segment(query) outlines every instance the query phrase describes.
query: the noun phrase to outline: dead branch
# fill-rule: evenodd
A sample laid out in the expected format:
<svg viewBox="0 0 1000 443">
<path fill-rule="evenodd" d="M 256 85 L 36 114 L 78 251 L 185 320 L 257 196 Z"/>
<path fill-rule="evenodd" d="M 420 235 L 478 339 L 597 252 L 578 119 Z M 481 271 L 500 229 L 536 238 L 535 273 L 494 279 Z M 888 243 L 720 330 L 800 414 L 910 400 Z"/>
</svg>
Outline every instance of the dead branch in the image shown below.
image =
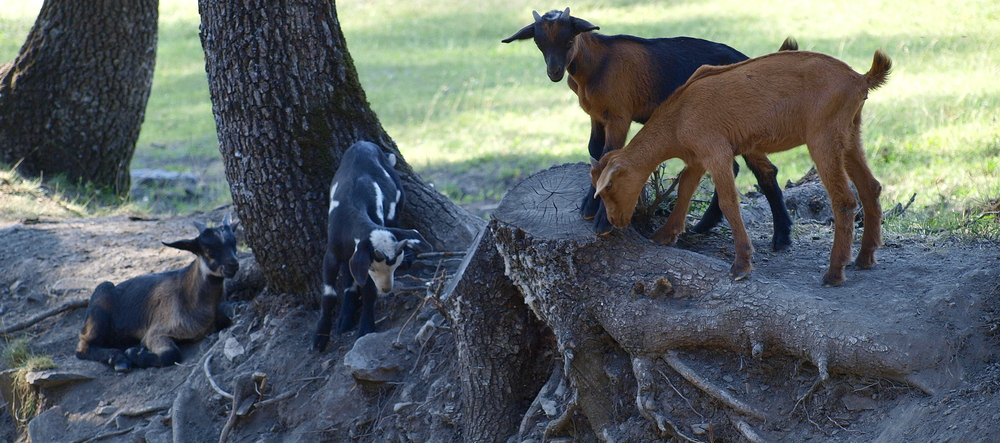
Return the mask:
<svg viewBox="0 0 1000 443">
<path fill-rule="evenodd" d="M 27 328 L 49 317 L 71 310 L 89 306 L 89 299 L 76 299 L 66 301 L 56 307 L 35 315 L 25 320 L 10 326 L 0 329 L 0 336 L 5 336 L 10 334 Z"/>
<path fill-rule="evenodd" d="M 108 432 L 91 437 L 74 441 L 74 443 L 88 443 L 116 436 L 125 434 L 135 430 L 136 426 L 131 427 L 122 429 Z"/>
<path fill-rule="evenodd" d="M 204 373 L 212 388 L 219 394 L 224 397 L 228 399 L 233 399 L 233 395 L 221 389 L 214 379 L 210 371 L 209 366 L 212 356 L 207 354 L 203 367 Z"/>
<path fill-rule="evenodd" d="M 751 425 L 749 425 L 745 420 L 730 418 L 734 426 L 746 440 L 752 443 L 765 443 L 769 441 L 758 434 Z"/>
<path fill-rule="evenodd" d="M 419 259 L 444 258 L 461 257 L 466 255 L 466 251 L 447 251 L 443 252 L 433 252 L 421 253 L 417 254 L 416 258 Z"/>
<path fill-rule="evenodd" d="M 677 356 L 676 352 L 671 351 L 664 355 L 664 359 L 668 365 L 695 386 L 704 392 L 740 413 L 746 415 L 763 420 L 767 420 L 766 414 L 750 406 L 709 381 L 703 378 L 695 371 L 688 366 Z"/>
</svg>

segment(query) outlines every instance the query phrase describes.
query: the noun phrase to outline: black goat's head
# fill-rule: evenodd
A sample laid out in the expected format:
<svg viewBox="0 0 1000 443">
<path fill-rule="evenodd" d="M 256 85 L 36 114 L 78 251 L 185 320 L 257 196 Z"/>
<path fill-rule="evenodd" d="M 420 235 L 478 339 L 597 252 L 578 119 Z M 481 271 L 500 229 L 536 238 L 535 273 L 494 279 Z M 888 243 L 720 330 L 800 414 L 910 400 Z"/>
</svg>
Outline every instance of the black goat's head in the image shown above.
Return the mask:
<svg viewBox="0 0 1000 443">
<path fill-rule="evenodd" d="M 564 11 L 553 10 L 542 16 L 533 10 L 535 22 L 523 28 L 513 35 L 501 41 L 507 43 L 512 41 L 533 38 L 539 49 L 543 54 L 547 68 L 547 74 L 552 82 L 557 82 L 561 81 L 565 72 L 569 53 L 573 46 L 576 36 L 582 33 L 596 30 L 600 28 L 580 18 L 570 16 L 570 10 L 568 6 Z"/>
<path fill-rule="evenodd" d="M 198 256 L 205 274 L 217 277 L 233 278 L 239 269 L 239 263 L 236 257 L 236 241 L 234 230 L 240 222 L 232 223 L 229 214 L 225 214 L 221 226 L 210 228 L 195 219 L 193 223 L 199 231 L 199 236 L 193 239 L 177 241 L 163 244 L 167 246 L 192 252 Z"/>
</svg>

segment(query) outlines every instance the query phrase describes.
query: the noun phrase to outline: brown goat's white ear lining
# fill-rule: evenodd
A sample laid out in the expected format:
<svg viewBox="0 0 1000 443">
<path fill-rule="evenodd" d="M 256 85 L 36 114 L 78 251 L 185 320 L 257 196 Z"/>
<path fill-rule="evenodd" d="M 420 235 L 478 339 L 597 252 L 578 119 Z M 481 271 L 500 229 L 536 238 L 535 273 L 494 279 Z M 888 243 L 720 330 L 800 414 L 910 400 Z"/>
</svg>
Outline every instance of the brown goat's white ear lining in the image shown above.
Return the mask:
<svg viewBox="0 0 1000 443">
<path fill-rule="evenodd" d="M 599 196 L 602 192 L 611 186 L 611 176 L 617 171 L 617 167 L 611 167 L 604 170 L 600 176 L 596 184 L 595 188 L 596 190 L 594 196 L 595 198 Z"/>
</svg>

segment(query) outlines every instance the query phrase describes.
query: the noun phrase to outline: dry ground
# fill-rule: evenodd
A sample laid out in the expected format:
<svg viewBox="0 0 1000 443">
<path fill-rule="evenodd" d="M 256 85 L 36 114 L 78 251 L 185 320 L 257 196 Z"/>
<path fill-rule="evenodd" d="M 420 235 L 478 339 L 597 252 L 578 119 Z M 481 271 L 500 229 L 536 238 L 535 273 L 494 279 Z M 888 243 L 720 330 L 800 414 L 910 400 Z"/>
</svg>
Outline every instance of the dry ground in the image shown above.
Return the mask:
<svg viewBox="0 0 1000 443">
<path fill-rule="evenodd" d="M 171 408 L 179 392 L 190 387 L 198 394 L 186 401 L 188 434 L 200 441 L 216 441 L 229 413 L 230 403 L 210 390 L 200 366 L 209 353 L 217 382 L 226 389 L 237 374 L 255 371 L 268 373 L 269 398 L 283 392 L 297 392 L 290 399 L 256 410 L 238 423 L 229 441 L 446 441 L 459 439 L 461 407 L 454 377 L 455 352 L 447 326 L 427 341 L 414 340 L 415 331 L 435 312 L 427 307 L 403 332 L 400 346 L 385 351 L 406 354 L 405 378 L 397 383 L 374 385 L 356 383 L 341 361 L 353 342 L 353 335 L 335 338 L 327 352 L 318 355 L 308 350 L 317 311 L 304 308 L 285 308 L 291 301 L 266 292 L 239 307 L 235 326 L 186 347 L 183 365 L 117 374 L 101 363 L 77 360 L 73 353 L 85 312 L 78 310 L 54 316 L 24 331 L 36 352 L 51 355 L 58 368 L 87 375 L 94 379 L 42 390 L 43 408 L 55 441 L 80 441 L 107 434 L 101 441 L 171 441 Z M 785 441 L 989 441 L 1000 433 L 1000 366 L 997 362 L 1000 284 L 1000 249 L 995 242 L 966 242 L 941 238 L 887 234 L 875 270 L 848 270 L 848 282 L 841 288 L 824 289 L 821 295 L 845 303 L 862 303 L 873 312 L 895 313 L 899 304 L 917 306 L 912 315 L 932 315 L 957 332 L 953 355 L 962 371 L 959 384 L 931 395 L 891 381 L 835 374 L 809 401 L 795 407 L 795 397 L 810 385 L 816 369 L 777 355 L 759 362 L 708 350 L 686 353 L 686 358 L 706 376 L 760 408 L 783 418 L 763 430 L 769 438 Z M 171 218 L 134 220 L 123 217 L 0 224 L 0 309 L 3 324 L 8 325 L 70 299 L 86 298 L 101 280 L 115 281 L 188 264 L 191 255 L 159 244 L 194 235 L 193 218 L 215 224 L 230 207 Z M 792 251 L 778 254 L 768 252 L 770 229 L 765 222 L 750 225 L 756 248 L 754 279 L 816 291 L 828 256 L 831 238 L 829 226 L 797 223 Z M 672 413 L 687 430 L 708 429 L 700 438 L 729 442 L 724 410 L 673 374 L 667 374 L 678 396 Z M 380 299 L 379 331 L 397 330 L 421 302 L 421 280 L 401 278 L 411 286 L 397 296 Z M 707 236 L 686 238 L 684 247 L 728 261 L 733 247 L 727 231 L 718 229 Z M 25 440 L 25 434 L 6 413 L 0 419 L 0 441 Z M 431 263 L 416 271 L 425 282 L 433 272 Z M 241 346 L 243 353 L 227 359 L 222 349 Z M 905 301 L 887 294 L 908 294 Z"/>
</svg>

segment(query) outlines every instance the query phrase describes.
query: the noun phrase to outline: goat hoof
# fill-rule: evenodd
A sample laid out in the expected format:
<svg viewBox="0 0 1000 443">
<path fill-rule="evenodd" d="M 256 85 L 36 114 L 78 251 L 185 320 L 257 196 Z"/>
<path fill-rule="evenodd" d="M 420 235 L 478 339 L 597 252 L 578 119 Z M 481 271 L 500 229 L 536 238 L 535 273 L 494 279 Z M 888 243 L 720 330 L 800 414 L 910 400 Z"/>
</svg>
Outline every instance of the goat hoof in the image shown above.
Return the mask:
<svg viewBox="0 0 1000 443">
<path fill-rule="evenodd" d="M 791 243 L 791 239 L 787 237 L 779 238 L 775 237 L 772 242 L 772 250 L 775 252 L 786 252 L 790 249 Z"/>
<path fill-rule="evenodd" d="M 729 274 L 734 281 L 741 281 L 747 279 L 750 275 L 752 267 L 746 266 L 747 267 L 740 266 L 738 267 L 734 265 L 731 269 Z"/>
<path fill-rule="evenodd" d="M 679 235 L 665 232 L 665 231 L 658 230 L 651 236 L 651 240 L 660 244 L 668 246 L 672 246 L 675 245 L 678 239 Z"/>
<path fill-rule="evenodd" d="M 846 279 L 842 268 L 838 273 L 832 269 L 828 269 L 823 278 L 823 285 L 826 287 L 833 287 L 840 286 Z"/>
<path fill-rule="evenodd" d="M 592 193 L 587 195 L 585 195 L 583 201 L 581 202 L 580 215 L 582 218 L 587 220 L 594 219 L 599 211 L 600 205 L 600 201 L 592 197 Z"/>
<path fill-rule="evenodd" d="M 311 348 L 313 352 L 322 353 L 325 349 L 330 338 L 329 334 L 317 334 L 315 338 L 314 337 L 314 342 L 312 348 Z"/>
<path fill-rule="evenodd" d="M 597 235 L 602 236 L 610 233 L 614 228 L 612 224 L 608 221 L 606 217 L 601 217 L 596 220 L 594 224 L 594 230 Z"/>
<path fill-rule="evenodd" d="M 874 255 L 869 256 L 865 256 L 859 255 L 855 261 L 855 267 L 859 269 L 869 269 L 873 267 L 876 263 Z"/>
</svg>

